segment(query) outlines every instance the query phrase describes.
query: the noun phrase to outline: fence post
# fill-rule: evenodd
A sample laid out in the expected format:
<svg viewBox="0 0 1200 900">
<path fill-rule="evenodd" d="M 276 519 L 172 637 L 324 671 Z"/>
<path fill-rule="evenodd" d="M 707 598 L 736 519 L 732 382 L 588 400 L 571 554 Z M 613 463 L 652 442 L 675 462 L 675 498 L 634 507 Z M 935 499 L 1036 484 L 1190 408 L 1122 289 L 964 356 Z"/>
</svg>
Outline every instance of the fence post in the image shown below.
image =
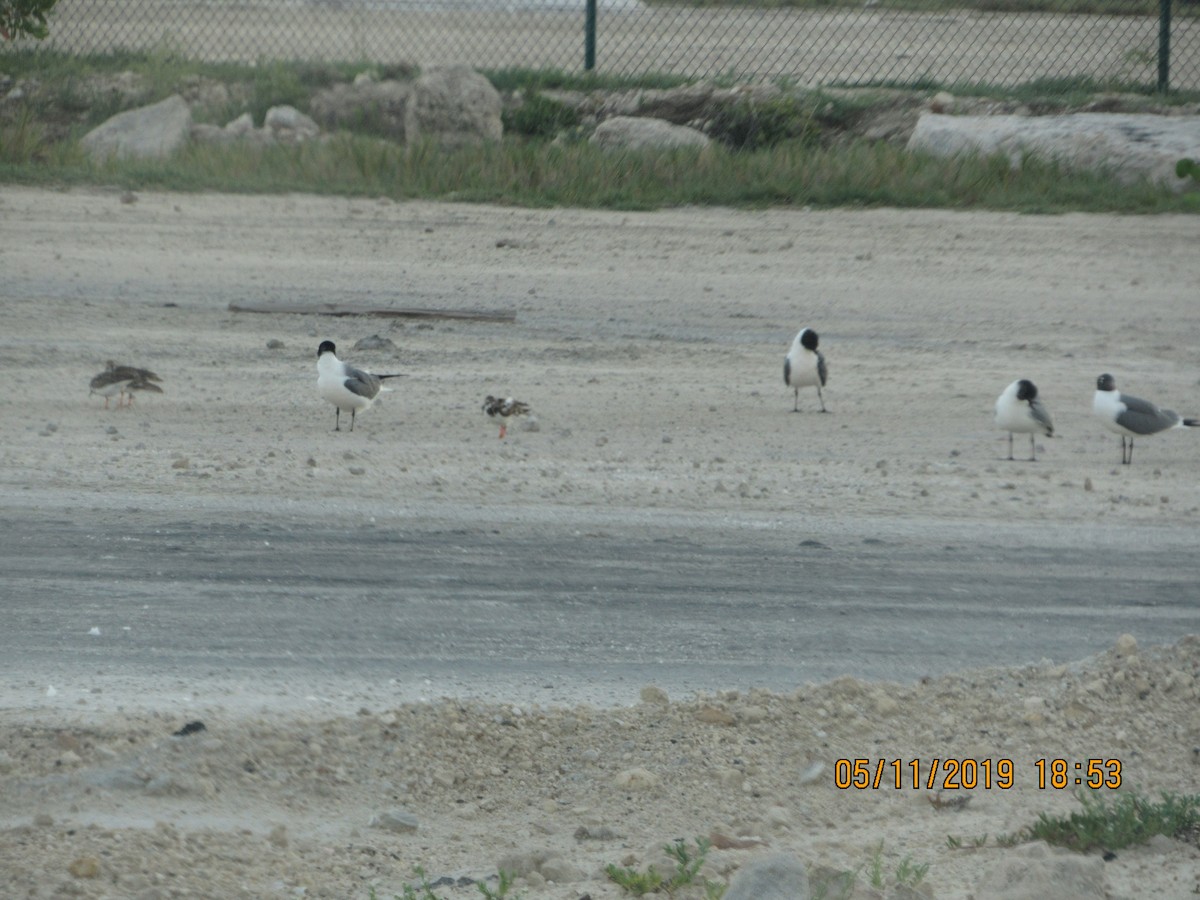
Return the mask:
<svg viewBox="0 0 1200 900">
<path fill-rule="evenodd" d="M 597 15 L 597 0 L 586 0 L 585 29 L 585 52 L 584 69 L 589 72 L 595 69 L 596 31 Z M 1169 2 L 1169 0 L 1162 0 L 1162 2 Z"/>
<path fill-rule="evenodd" d="M 1170 30 L 1171 22 L 1171 0 L 1160 0 L 1159 42 L 1158 51 L 1158 73 L 1157 90 L 1162 93 L 1166 93 L 1169 89 Z"/>
</svg>

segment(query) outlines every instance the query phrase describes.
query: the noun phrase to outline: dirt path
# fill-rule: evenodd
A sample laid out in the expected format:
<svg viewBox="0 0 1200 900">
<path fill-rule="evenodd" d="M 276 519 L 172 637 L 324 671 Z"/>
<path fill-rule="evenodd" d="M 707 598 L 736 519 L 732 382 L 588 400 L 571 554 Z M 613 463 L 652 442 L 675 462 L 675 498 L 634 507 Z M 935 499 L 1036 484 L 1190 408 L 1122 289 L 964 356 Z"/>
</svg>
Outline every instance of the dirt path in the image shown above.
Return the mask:
<svg viewBox="0 0 1200 900">
<path fill-rule="evenodd" d="M 796 529 L 819 519 L 860 535 L 874 522 L 933 528 L 1057 527 L 1068 544 L 1092 525 L 1129 536 L 1114 569 L 1142 548 L 1184 540 L 1200 517 L 1199 435 L 1180 432 L 1140 441 L 1133 466 L 1118 465 L 1118 443 L 1088 412 L 1096 375 L 1111 370 L 1123 389 L 1199 414 L 1195 348 L 1200 345 L 1200 272 L 1190 219 L 859 211 L 596 213 L 281 197 L 146 195 L 124 204 L 118 192 L 51 192 L 0 188 L 0 301 L 3 305 L 0 482 L 9 518 L 31 507 L 68 518 L 81 507 L 143 520 L 174 510 L 283 523 L 318 514 L 332 526 L 401 528 L 408 518 L 520 523 L 525 510 L 608 529 L 650 517 L 707 517 L 730 528 Z M 1195 792 L 1199 686 L 1196 641 L 1158 649 L 1142 641 L 1083 663 L 1063 658 L 897 686 L 847 680 L 774 694 L 740 689 L 604 709 L 539 707 L 527 696 L 496 706 L 469 701 L 249 713 L 211 697 L 185 697 L 205 732 L 176 739 L 183 693 L 165 672 L 162 694 L 123 706 L 97 671 L 95 684 L 32 685 L 17 671 L 0 680 L 0 788 L 5 798 L 0 865 L 19 896 L 150 897 L 358 897 L 399 894 L 415 863 L 438 875 L 485 877 L 501 866 L 529 869 L 519 887 L 527 900 L 621 897 L 601 872 L 607 862 L 645 867 L 663 843 L 697 834 L 761 840 L 814 866 L 865 873 L 880 840 L 885 871 L 925 861 L 934 897 L 967 897 L 983 873 L 1026 854 L 993 845 L 1046 810 L 1074 809 L 1072 792 L 1037 789 L 1036 759 L 1122 759 L 1125 787 Z M 934 810 L 923 790 L 839 791 L 832 782 L 837 758 L 1012 758 L 1020 779 L 1014 790 L 976 790 L 960 813 Z M 409 372 L 401 389 L 361 416 L 355 433 L 333 433 L 329 406 L 315 396 L 315 347 L 326 337 L 367 368 Z M 1161 840 L 1089 869 L 1113 897 L 1188 897 L 1196 887 L 1197 847 Z M 233 301 L 354 302 L 515 310 L 517 323 L 402 323 L 229 313 Z M 1040 442 L 1037 464 L 1005 461 L 1006 439 L 990 425 L 994 397 L 1017 376 L 1036 380 L 1062 436 Z M 824 417 L 810 395 L 796 416 L 779 370 L 790 337 L 804 323 L 818 329 L 831 369 Z M 140 396 L 133 410 L 105 410 L 86 384 L 110 357 L 162 374 L 164 395 Z M 479 409 L 483 394 L 509 392 L 533 404 L 537 430 L 516 426 L 503 443 Z M 764 848 L 715 851 L 707 875 L 722 882 Z M 420 820 L 415 835 L 369 827 L 371 818 L 402 806 Z M 985 851 L 949 850 L 946 835 L 994 837 Z M 355 341 L 377 331 L 397 349 L 350 352 Z M 47 617 L 105 598 L 62 596 Z M 114 575 L 104 589 L 127 598 L 136 587 Z M 479 895 L 468 884 L 436 889 L 449 899 Z"/>
</svg>

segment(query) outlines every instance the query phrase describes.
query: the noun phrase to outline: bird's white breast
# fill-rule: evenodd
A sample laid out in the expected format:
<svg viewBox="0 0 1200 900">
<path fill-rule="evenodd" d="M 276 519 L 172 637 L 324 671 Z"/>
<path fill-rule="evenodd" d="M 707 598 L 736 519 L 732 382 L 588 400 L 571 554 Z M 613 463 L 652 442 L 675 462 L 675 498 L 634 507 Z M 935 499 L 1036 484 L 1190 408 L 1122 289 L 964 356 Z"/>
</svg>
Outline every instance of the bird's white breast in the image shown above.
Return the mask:
<svg viewBox="0 0 1200 900">
<path fill-rule="evenodd" d="M 798 339 L 793 345 L 788 357 L 790 364 L 788 383 L 791 388 L 813 386 L 819 384 L 818 361 L 817 354 L 800 345 Z"/>
<path fill-rule="evenodd" d="M 1094 413 L 1109 430 L 1122 435 L 1133 436 L 1132 432 L 1117 423 L 1116 419 L 1122 413 L 1126 411 L 1126 405 L 1121 401 L 1119 392 L 1097 390 L 1094 395 L 1093 406 Z"/>
<path fill-rule="evenodd" d="M 345 387 L 345 371 L 342 362 L 330 353 L 325 353 L 318 360 L 318 392 L 322 398 L 344 410 L 361 410 L 370 404 L 370 399 L 353 393 Z"/>
</svg>

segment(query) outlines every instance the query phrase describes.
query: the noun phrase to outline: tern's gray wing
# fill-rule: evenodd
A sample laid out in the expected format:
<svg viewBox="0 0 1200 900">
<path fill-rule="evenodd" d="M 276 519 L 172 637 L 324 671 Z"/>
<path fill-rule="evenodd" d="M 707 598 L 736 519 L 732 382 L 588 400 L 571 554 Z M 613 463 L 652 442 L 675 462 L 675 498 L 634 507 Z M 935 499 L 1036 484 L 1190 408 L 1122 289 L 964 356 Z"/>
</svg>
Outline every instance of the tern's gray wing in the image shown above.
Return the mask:
<svg viewBox="0 0 1200 900">
<path fill-rule="evenodd" d="M 784 380 L 785 384 L 790 386 L 791 359 L 789 355 L 785 356 L 784 365 Z"/>
<path fill-rule="evenodd" d="M 817 367 L 820 384 L 826 386 L 828 371 L 825 358 L 820 352 L 817 352 Z"/>
<path fill-rule="evenodd" d="M 345 369 L 345 376 L 344 385 L 350 392 L 368 399 L 373 399 L 378 395 L 382 382 L 378 377 L 372 374 L 347 365 Z"/>
<path fill-rule="evenodd" d="M 1173 427 L 1180 422 L 1180 416 L 1173 410 L 1161 409 L 1151 402 L 1130 395 L 1120 394 L 1120 400 L 1127 408 L 1116 417 L 1117 424 L 1138 435 L 1151 435 Z"/>
<path fill-rule="evenodd" d="M 1047 435 L 1053 435 L 1053 423 L 1049 412 L 1039 399 L 1036 397 L 1029 402 L 1030 412 L 1031 416 L 1036 423 L 1044 427 Z"/>
</svg>

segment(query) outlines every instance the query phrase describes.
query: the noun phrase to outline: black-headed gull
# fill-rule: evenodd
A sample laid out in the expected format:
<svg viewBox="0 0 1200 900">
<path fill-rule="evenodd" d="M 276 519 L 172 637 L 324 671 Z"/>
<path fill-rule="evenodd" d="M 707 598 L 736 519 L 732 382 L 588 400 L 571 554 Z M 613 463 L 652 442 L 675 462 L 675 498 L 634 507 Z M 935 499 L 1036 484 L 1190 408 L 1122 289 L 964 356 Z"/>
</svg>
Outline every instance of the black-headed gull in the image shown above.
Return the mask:
<svg viewBox="0 0 1200 900">
<path fill-rule="evenodd" d="M 1160 408 L 1152 402 L 1120 392 L 1116 389 L 1115 380 L 1110 373 L 1099 375 L 1093 401 L 1093 412 L 1109 430 L 1122 436 L 1122 464 L 1132 464 L 1133 438 L 1153 435 L 1170 429 L 1188 427 L 1200 427 L 1200 419 L 1182 417 L 1173 410 Z"/>
<path fill-rule="evenodd" d="M 818 349 L 818 334 L 810 328 L 803 328 L 795 337 L 784 361 L 784 383 L 794 389 L 795 399 L 793 412 L 798 412 L 798 395 L 801 387 L 816 386 L 822 413 L 826 411 L 820 388 L 827 383 L 827 368 L 825 359 Z"/>
<path fill-rule="evenodd" d="M 507 429 L 507 423 L 510 418 L 528 414 L 531 410 L 528 404 L 510 397 L 506 398 L 497 398 L 488 394 L 482 407 L 485 413 L 491 418 L 500 418 L 499 439 L 505 438 Z"/>
<path fill-rule="evenodd" d="M 349 365 L 336 357 L 336 345 L 331 341 L 323 341 L 318 347 L 318 390 L 321 397 L 335 406 L 335 431 L 340 431 L 340 412 L 347 409 L 351 415 L 351 425 L 349 430 L 353 432 L 356 412 L 369 407 L 383 389 L 382 380 L 403 376 L 399 374 L 376 375 Z"/>
<path fill-rule="evenodd" d="M 161 381 L 159 376 L 147 369 L 124 365 L 119 365 L 112 360 L 108 360 L 104 371 L 92 378 L 89 384 L 89 394 L 98 394 L 105 397 L 105 408 L 108 408 L 110 398 L 114 395 L 118 397 L 117 407 L 121 407 L 132 383 L 138 383 L 138 389 L 157 391 L 161 394 L 162 390 L 151 383 Z"/>
<path fill-rule="evenodd" d="M 1028 433 L 1030 437 L 1031 452 L 1030 461 L 1036 461 L 1035 435 L 1053 436 L 1054 428 L 1051 416 L 1038 397 L 1038 391 L 1033 382 L 1027 379 L 1019 379 L 1008 386 L 995 402 L 995 423 L 998 428 L 1009 432 L 1009 459 L 1013 460 L 1013 433 Z"/>
</svg>

